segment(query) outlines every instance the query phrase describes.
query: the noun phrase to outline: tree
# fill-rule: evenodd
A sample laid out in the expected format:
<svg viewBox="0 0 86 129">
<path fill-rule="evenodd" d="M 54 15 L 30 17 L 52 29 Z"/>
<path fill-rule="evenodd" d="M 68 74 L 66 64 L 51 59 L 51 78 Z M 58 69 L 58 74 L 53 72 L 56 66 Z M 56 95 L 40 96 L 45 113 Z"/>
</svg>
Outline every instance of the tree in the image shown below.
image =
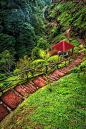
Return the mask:
<svg viewBox="0 0 86 129">
<path fill-rule="evenodd" d="M 0 70 L 5 71 L 7 74 L 11 75 L 11 69 L 14 63 L 14 59 L 12 55 L 10 54 L 8 50 L 6 50 L 0 54 Z"/>
<path fill-rule="evenodd" d="M 42 49 L 45 50 L 49 47 L 49 45 L 46 40 L 45 40 L 42 38 L 40 38 L 37 42 L 37 47 Z"/>
<path fill-rule="evenodd" d="M 43 22 L 41 18 L 37 16 L 39 15 L 35 14 L 32 14 L 30 18 L 30 22 L 33 27 L 34 27 L 34 32 L 35 30 L 36 35 L 42 35 L 44 33 L 45 27 Z"/>
<path fill-rule="evenodd" d="M 35 59 L 39 59 L 40 58 L 39 53 L 40 48 L 36 47 L 32 50 L 32 57 Z"/>
<path fill-rule="evenodd" d="M 9 50 L 10 53 L 15 55 L 16 59 L 18 60 L 19 57 L 23 58 L 24 53 L 27 52 L 28 55 L 31 55 L 32 50 L 35 46 L 38 39 L 39 34 L 40 35 L 42 36 L 44 31 L 44 26 L 45 28 L 42 18 L 42 9 L 45 5 L 45 4 L 44 0 L 11 0 L 13 1 L 7 0 L 0 0 L 0 53 L 6 50 Z"/>
<path fill-rule="evenodd" d="M 31 68 L 31 66 L 32 58 L 28 57 L 29 56 L 25 54 L 22 59 L 21 57 L 18 62 L 17 60 L 16 67 L 15 74 L 17 70 L 20 72 Z"/>
<path fill-rule="evenodd" d="M 10 50 L 8 51 L 12 54 L 13 54 L 17 53 L 15 51 L 15 47 L 14 49 L 15 45 L 15 41 L 16 42 L 14 37 L 12 36 L 6 35 L 8 34 L 2 34 L 1 32 L 0 37 L 0 53 L 3 51 L 8 50 Z"/>
<path fill-rule="evenodd" d="M 14 74 L 17 73 L 27 70 L 32 68 L 33 67 L 32 64 L 32 57 L 27 57 L 29 56 L 25 54 L 21 60 L 20 58 L 18 62 L 17 60 L 16 67 L 15 71 L 14 69 Z M 28 73 L 32 74 L 29 72 L 31 71 L 27 72 L 29 71 L 26 71 L 25 74 L 21 75 L 21 78 L 24 78 L 24 75 L 26 75 L 28 79 Z"/>
</svg>

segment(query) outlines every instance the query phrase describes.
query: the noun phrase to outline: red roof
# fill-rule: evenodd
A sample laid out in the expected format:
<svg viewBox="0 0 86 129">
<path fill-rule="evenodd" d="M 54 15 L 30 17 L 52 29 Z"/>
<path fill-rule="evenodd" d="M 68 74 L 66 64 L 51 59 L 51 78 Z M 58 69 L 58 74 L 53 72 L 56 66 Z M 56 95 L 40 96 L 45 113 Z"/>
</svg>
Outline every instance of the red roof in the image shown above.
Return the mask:
<svg viewBox="0 0 86 129">
<path fill-rule="evenodd" d="M 63 41 L 60 42 L 51 47 L 52 48 L 56 49 L 60 51 L 64 52 L 70 49 L 75 47 L 75 46 L 63 40 Z"/>
</svg>

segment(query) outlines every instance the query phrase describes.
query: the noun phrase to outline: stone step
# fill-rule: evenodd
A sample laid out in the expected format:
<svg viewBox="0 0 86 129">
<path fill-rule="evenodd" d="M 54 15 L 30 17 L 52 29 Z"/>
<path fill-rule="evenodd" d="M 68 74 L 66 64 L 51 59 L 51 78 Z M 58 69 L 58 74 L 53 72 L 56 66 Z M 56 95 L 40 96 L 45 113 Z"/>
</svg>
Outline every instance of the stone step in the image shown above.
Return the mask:
<svg viewBox="0 0 86 129">
<path fill-rule="evenodd" d="M 58 80 L 58 79 L 55 75 L 51 74 L 49 75 L 52 77 L 56 80 Z"/>
<path fill-rule="evenodd" d="M 68 71 L 69 70 L 73 68 L 77 66 L 75 65 L 74 67 L 72 66 L 67 67 Z"/>
<path fill-rule="evenodd" d="M 34 87 L 31 83 L 27 82 L 27 83 L 35 92 L 37 90 L 36 87 Z"/>
<path fill-rule="evenodd" d="M 51 76 L 48 76 L 48 78 L 54 81 L 55 81 L 55 78 Z"/>
<path fill-rule="evenodd" d="M 36 85 L 40 88 L 46 85 L 46 81 L 44 80 L 40 77 L 35 77 L 37 78 L 33 79 L 33 83 Z"/>
<path fill-rule="evenodd" d="M 23 96 L 27 93 L 25 88 L 23 88 L 19 85 L 15 87 L 15 90 L 18 92 Z"/>
<path fill-rule="evenodd" d="M 34 93 L 36 91 L 29 85 L 27 84 L 29 83 L 25 83 L 26 86 L 30 88 Z"/>
<path fill-rule="evenodd" d="M 45 76 L 43 76 L 44 79 L 50 82 L 54 82 Z"/>
<path fill-rule="evenodd" d="M 78 59 L 82 59 L 83 57 L 84 56 L 79 56 Z"/>
<path fill-rule="evenodd" d="M 0 102 L 0 121 L 2 121 L 9 113 L 9 112 L 6 107 L 4 107 Z"/>
<path fill-rule="evenodd" d="M 1 96 L 1 100 L 12 109 L 14 109 L 22 102 L 22 98 L 15 93 L 14 91 L 10 90 L 6 92 Z"/>
<path fill-rule="evenodd" d="M 76 65 L 80 64 L 81 63 L 77 61 L 73 63 L 75 64 Z"/>
<path fill-rule="evenodd" d="M 27 85 L 23 84 L 22 84 L 25 89 L 30 93 L 32 94 L 33 92 L 34 91 L 30 89 Z"/>
<path fill-rule="evenodd" d="M 10 90 L 12 91 L 17 95 L 23 99 L 23 96 L 18 92 L 14 89 L 11 88 Z"/>
<path fill-rule="evenodd" d="M 69 70 L 65 67 L 63 69 L 67 71 L 68 74 L 70 71 L 71 70 Z"/>
<path fill-rule="evenodd" d="M 51 74 L 49 74 L 50 77 L 56 80 L 55 76 Z"/>
<path fill-rule="evenodd" d="M 76 67 L 76 65 L 74 64 L 70 64 L 72 65 L 68 65 L 67 68 Z"/>
<path fill-rule="evenodd" d="M 58 78 L 60 78 L 60 76 L 56 73 L 54 73 L 52 74 Z"/>
<path fill-rule="evenodd" d="M 38 77 L 39 80 L 43 82 L 42 83 L 46 84 L 46 82 L 43 78 L 42 80 L 42 77 Z"/>
<path fill-rule="evenodd" d="M 20 84 L 21 88 L 25 90 L 28 94 L 31 94 L 24 86 Z"/>
<path fill-rule="evenodd" d="M 12 108 L 8 107 L 9 106 L 4 103 L 5 102 L 0 101 L 0 104 L 4 106 L 9 112 L 9 113 L 13 111 L 10 109 Z"/>
<path fill-rule="evenodd" d="M 68 71 L 64 69 L 60 69 L 59 71 L 65 74 L 69 73 L 68 72 Z"/>
<path fill-rule="evenodd" d="M 33 85 L 37 90 L 40 88 L 31 81 L 28 82 Z"/>
<path fill-rule="evenodd" d="M 74 63 L 76 62 L 80 62 L 82 60 L 75 60 Z"/>
<path fill-rule="evenodd" d="M 61 72 L 58 71 L 60 70 L 55 70 L 54 73 L 56 73 L 60 76 L 64 76 L 65 74 Z"/>
</svg>

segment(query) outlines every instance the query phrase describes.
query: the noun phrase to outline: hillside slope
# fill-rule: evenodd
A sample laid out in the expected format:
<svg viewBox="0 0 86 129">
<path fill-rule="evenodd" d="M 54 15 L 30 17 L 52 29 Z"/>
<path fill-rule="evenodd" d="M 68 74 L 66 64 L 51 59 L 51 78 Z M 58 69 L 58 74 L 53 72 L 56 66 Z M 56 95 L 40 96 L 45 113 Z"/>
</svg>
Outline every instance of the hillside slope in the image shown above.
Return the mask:
<svg viewBox="0 0 86 129">
<path fill-rule="evenodd" d="M 64 1 L 59 2 L 57 1 L 56 3 L 56 1 L 52 3 L 47 7 L 46 12 L 46 17 L 45 15 L 48 25 L 46 26 L 46 30 L 47 40 L 48 40 L 50 44 L 54 44 L 59 42 L 60 41 L 64 39 L 68 39 L 67 34 L 67 30 L 70 30 L 70 36 L 72 40 L 77 39 L 75 38 L 83 39 L 86 44 L 86 30 L 85 32 L 86 28 L 86 5 L 85 7 L 86 1 L 78 1 L 80 2 L 69 1 L 67 2 L 63 0 Z"/>
</svg>

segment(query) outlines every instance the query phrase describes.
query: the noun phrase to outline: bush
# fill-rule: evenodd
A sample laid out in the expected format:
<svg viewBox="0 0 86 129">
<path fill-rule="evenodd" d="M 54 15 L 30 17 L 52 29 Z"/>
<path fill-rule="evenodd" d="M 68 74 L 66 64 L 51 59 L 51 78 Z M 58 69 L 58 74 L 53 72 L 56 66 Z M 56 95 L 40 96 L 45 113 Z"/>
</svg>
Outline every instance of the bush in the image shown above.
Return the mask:
<svg viewBox="0 0 86 129">
<path fill-rule="evenodd" d="M 60 68 L 65 67 L 65 61 L 63 62 L 57 66 Z M 66 67 L 69 63 L 69 61 L 66 61 Z"/>
<path fill-rule="evenodd" d="M 72 40 L 71 43 L 72 44 L 76 46 L 77 48 L 79 46 L 79 42 L 76 40 Z"/>
<path fill-rule="evenodd" d="M 79 45 L 79 49 L 81 50 L 84 49 L 83 45 Z"/>
<path fill-rule="evenodd" d="M 74 51 L 75 53 L 79 52 L 78 47 L 74 47 Z"/>
<path fill-rule="evenodd" d="M 49 45 L 46 40 L 45 40 L 42 38 L 40 38 L 37 42 L 37 47 L 42 49 L 45 50 L 49 47 Z"/>
<path fill-rule="evenodd" d="M 35 59 L 39 59 L 40 58 L 39 53 L 40 48 L 36 47 L 32 50 L 32 57 Z"/>
<path fill-rule="evenodd" d="M 81 64 L 79 67 L 82 72 L 86 67 L 86 60 L 82 63 Z"/>
<path fill-rule="evenodd" d="M 78 52 L 80 53 L 85 52 L 86 54 L 86 49 L 83 49 Z"/>
<path fill-rule="evenodd" d="M 81 53 L 85 51 L 86 53 L 86 50 L 83 45 L 79 45 L 79 49 L 78 47 L 79 51 L 79 53 Z"/>
<path fill-rule="evenodd" d="M 77 67 L 75 67 L 71 69 L 70 73 L 79 73 L 77 72 L 81 70 Z"/>
</svg>

